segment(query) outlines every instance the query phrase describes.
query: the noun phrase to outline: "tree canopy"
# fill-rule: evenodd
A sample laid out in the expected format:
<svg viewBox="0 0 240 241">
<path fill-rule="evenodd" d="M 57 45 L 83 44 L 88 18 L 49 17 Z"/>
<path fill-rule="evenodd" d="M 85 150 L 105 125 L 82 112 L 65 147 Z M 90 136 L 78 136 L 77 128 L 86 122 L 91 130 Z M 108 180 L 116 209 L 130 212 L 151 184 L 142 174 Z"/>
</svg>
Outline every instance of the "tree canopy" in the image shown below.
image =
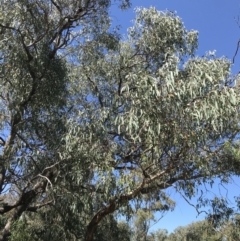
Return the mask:
<svg viewBox="0 0 240 241">
<path fill-rule="evenodd" d="M 174 201 L 165 193 L 165 189 L 172 187 L 190 197 L 194 196 L 197 185 L 212 181 L 217 177 L 226 182 L 232 174 L 239 174 L 239 158 L 232 153 L 230 146 L 234 143 L 239 132 L 239 92 L 237 86 L 231 86 L 230 61 L 223 57 L 219 58 L 208 55 L 196 58 L 195 54 L 198 44 L 198 32 L 186 29 L 181 19 L 172 12 L 141 8 L 136 9 L 136 18 L 126 37 L 121 37 L 116 28 L 112 30 L 108 10 L 112 1 L 104 0 L 67 1 L 63 0 L 0 0 L 0 71 L 0 136 L 1 154 L 0 159 L 1 223 L 0 240 L 60 240 L 86 240 L 111 240 L 104 230 L 116 230 L 121 240 L 129 240 L 124 235 L 130 231 L 127 227 L 116 222 L 115 213 L 130 218 L 137 209 L 163 212 L 174 208 Z M 119 2 L 121 8 L 127 8 L 130 4 L 127 0 Z"/>
</svg>

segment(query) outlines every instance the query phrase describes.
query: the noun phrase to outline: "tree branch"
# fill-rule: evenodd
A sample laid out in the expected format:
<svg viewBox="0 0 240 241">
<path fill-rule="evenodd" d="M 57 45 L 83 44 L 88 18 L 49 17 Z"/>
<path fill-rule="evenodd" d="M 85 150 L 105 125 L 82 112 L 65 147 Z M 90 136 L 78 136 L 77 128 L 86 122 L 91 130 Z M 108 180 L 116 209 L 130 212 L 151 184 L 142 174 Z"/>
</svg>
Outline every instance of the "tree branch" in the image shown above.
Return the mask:
<svg viewBox="0 0 240 241">
<path fill-rule="evenodd" d="M 49 205 L 53 203 L 53 200 L 50 200 L 50 201 L 40 204 L 39 204 L 35 206 L 28 207 L 26 211 L 34 212 L 38 212 L 36 211 L 42 207 Z"/>
<path fill-rule="evenodd" d="M 240 40 L 238 40 L 237 47 L 232 61 L 233 65 L 235 61 L 235 59 L 236 58 L 239 48 L 240 44 Z"/>
</svg>

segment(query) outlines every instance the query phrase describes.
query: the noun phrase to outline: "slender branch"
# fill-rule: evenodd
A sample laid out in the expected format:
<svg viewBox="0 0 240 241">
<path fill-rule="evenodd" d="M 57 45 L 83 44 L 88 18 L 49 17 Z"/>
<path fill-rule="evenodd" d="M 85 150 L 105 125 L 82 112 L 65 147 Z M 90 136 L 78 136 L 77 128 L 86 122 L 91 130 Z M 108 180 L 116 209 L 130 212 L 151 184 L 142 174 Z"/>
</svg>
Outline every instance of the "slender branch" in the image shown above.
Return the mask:
<svg viewBox="0 0 240 241">
<path fill-rule="evenodd" d="M 175 186 L 175 190 L 177 190 L 177 191 L 181 196 L 188 204 L 189 205 L 193 207 L 196 211 L 198 214 L 199 216 L 202 212 L 203 213 L 207 214 L 207 212 L 203 210 L 202 211 L 198 211 L 200 210 L 196 207 L 197 206 L 193 204 L 178 190 Z"/>
<path fill-rule="evenodd" d="M 235 59 L 236 58 L 239 48 L 240 44 L 240 40 L 238 40 L 237 47 L 232 61 L 233 65 L 235 61 Z"/>
<path fill-rule="evenodd" d="M 27 145 L 25 146 L 31 150 L 33 150 L 33 149 L 29 143 L 18 133 L 15 134 Z"/>
<path fill-rule="evenodd" d="M 1 136 L 0 138 L 1 142 L 0 145 L 5 146 L 6 142 L 5 141 Z"/>
<path fill-rule="evenodd" d="M 122 83 L 122 79 L 121 74 L 119 69 L 118 73 L 119 79 L 118 92 L 119 97 L 121 94 Z"/>
<path fill-rule="evenodd" d="M 37 175 L 40 177 L 45 178 L 48 182 L 48 184 L 49 182 L 52 188 L 53 186 L 51 182 L 48 177 L 44 176 L 40 174 Z"/>
<path fill-rule="evenodd" d="M 114 169 L 117 170 L 136 170 L 136 167 L 120 166 L 115 166 Z"/>
<path fill-rule="evenodd" d="M 56 7 L 60 14 L 62 14 L 62 10 L 58 4 L 57 6 L 57 3 L 53 0 L 51 0 L 52 4 Z"/>
<path fill-rule="evenodd" d="M 97 86 L 98 85 L 94 83 L 89 76 L 87 78 L 92 85 L 93 85 L 98 96 L 99 102 L 101 107 L 103 108 L 104 106 L 102 99 L 102 96 Z"/>
<path fill-rule="evenodd" d="M 53 203 L 54 200 L 50 200 L 50 201 L 40 204 L 39 204 L 35 206 L 28 207 L 26 211 L 36 212 L 36 211 L 42 207 L 46 206 Z"/>
</svg>

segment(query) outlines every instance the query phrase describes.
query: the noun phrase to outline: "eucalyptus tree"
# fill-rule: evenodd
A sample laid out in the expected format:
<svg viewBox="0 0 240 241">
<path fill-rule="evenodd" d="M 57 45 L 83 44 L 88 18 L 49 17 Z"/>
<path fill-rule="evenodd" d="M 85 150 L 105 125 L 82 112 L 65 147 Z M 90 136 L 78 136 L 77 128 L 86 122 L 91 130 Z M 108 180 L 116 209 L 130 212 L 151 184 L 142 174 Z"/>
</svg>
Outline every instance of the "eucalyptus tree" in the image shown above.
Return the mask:
<svg viewBox="0 0 240 241">
<path fill-rule="evenodd" d="M 209 224 L 207 220 L 196 222 L 195 222 L 183 227 L 179 227 L 174 230 L 173 233 L 170 234 L 166 240 L 169 241 L 176 241 L 180 240 L 189 241 L 215 241 L 224 240 L 224 235 L 219 231 L 214 230 L 212 226 Z"/>
<path fill-rule="evenodd" d="M 17 219 L 26 211 L 35 211 L 41 207 L 55 203 L 52 193 L 53 184 L 57 177 L 62 161 L 60 147 L 63 143 L 62 137 L 67 132 L 65 123 L 70 110 L 68 103 L 69 95 L 68 91 L 70 70 L 67 63 L 71 59 L 66 48 L 78 41 L 78 46 L 83 45 L 86 39 L 95 37 L 100 25 L 109 24 L 108 9 L 111 4 L 111 0 L 69 0 L 0 0 L 0 6 L 0 119 L 0 144 L 1 148 L 0 163 L 0 191 L 2 195 L 0 212 L 3 217 L 1 221 L 2 230 L 0 234 L 0 240 L 6 240 L 9 235 L 12 224 Z M 126 8 L 129 4 L 127 0 L 119 1 L 122 8 Z"/>
<path fill-rule="evenodd" d="M 91 240 L 95 229 L 100 221 L 107 215 L 116 211 L 127 215 L 132 213 L 134 204 L 138 205 L 143 201 L 150 206 L 159 203 L 159 210 L 169 209 L 171 201 L 164 191 L 167 187 L 173 187 L 182 192 L 189 197 L 193 196 L 198 185 L 211 181 L 217 177 L 227 182 L 229 175 L 237 172 L 239 161 L 235 158 L 227 158 L 225 154 L 224 143 L 231 143 L 239 132 L 239 94 L 230 84 L 230 61 L 225 58 L 218 58 L 207 55 L 203 57 L 194 57 L 194 53 L 197 47 L 197 31 L 186 31 L 181 19 L 171 12 L 160 12 L 153 8 L 147 9 L 139 8 L 133 27 L 129 28 L 127 37 L 107 51 L 105 44 L 96 40 L 89 40 L 85 50 L 76 48 L 74 52 L 77 56 L 71 79 L 74 104 L 72 115 L 68 120 L 68 130 L 65 140 L 69 149 L 63 154 L 63 158 L 71 158 L 77 162 L 70 175 L 77 185 L 82 182 L 83 188 L 91 192 L 91 200 L 96 198 L 101 205 L 89 221 L 86 233 L 86 240 Z M 87 167 L 89 171 L 89 179 L 82 173 Z"/>
<path fill-rule="evenodd" d="M 210 181 L 217 177 L 225 180 L 238 169 L 239 163 L 236 158 L 226 158 L 224 141 L 230 143 L 238 133 L 239 94 L 228 84 L 230 73 L 230 63 L 228 59 L 205 56 L 201 58 L 193 56 L 197 46 L 197 31 L 186 31 L 181 19 L 171 12 L 160 12 L 153 8 L 147 9 L 137 9 L 134 26 L 128 30 L 128 36 L 121 39 L 117 32 L 108 30 L 111 24 L 107 11 L 112 1 L 102 0 L 69 1 L 63 0 L 16 0 L 6 1 L 2 0 L 0 6 L 0 21 L 1 114 L 1 163 L 0 188 L 2 199 L 0 211 L 2 215 L 0 240 L 6 240 L 11 233 L 17 238 L 17 230 L 34 230 L 33 225 L 38 223 L 40 233 L 32 232 L 27 238 L 37 237 L 41 240 L 49 240 L 46 231 L 47 227 L 52 227 L 51 239 L 74 240 L 94 240 L 94 234 L 104 230 L 104 221 L 109 223 L 114 213 L 130 218 L 137 208 L 155 211 L 166 211 L 173 208 L 174 203 L 164 191 L 167 187 L 173 187 L 191 197 L 197 185 Z M 120 1 L 123 8 L 129 5 L 129 1 Z"/>
<path fill-rule="evenodd" d="M 151 234 L 153 235 L 155 239 L 153 240 L 160 241 L 168 241 L 168 237 L 169 235 L 167 230 L 165 229 L 160 229 L 156 231 Z"/>
</svg>

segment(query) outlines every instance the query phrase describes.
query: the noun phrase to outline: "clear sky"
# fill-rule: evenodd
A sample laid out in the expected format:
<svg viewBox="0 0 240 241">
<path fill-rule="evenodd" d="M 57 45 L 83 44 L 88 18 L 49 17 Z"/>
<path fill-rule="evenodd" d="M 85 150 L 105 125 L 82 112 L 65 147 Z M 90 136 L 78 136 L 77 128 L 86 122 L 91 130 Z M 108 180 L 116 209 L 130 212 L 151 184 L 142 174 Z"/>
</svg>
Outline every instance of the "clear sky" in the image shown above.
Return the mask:
<svg viewBox="0 0 240 241">
<path fill-rule="evenodd" d="M 236 0 L 162 0 L 132 0 L 132 9 L 122 12 L 114 6 L 112 7 L 110 15 L 115 25 L 122 25 L 121 32 L 125 34 L 128 27 L 132 25 L 131 19 L 134 19 L 134 8 L 138 6 L 147 7 L 153 6 L 160 10 L 165 10 L 176 11 L 177 15 L 181 17 L 187 29 L 199 30 L 199 48 L 196 55 L 203 56 L 207 50 L 216 50 L 217 57 L 225 56 L 232 60 L 237 47 L 237 43 L 240 38 L 240 1 Z M 176 227 L 186 225 L 194 221 L 204 218 L 204 215 L 197 217 L 197 213 L 194 208 L 189 205 L 180 195 L 173 190 L 169 190 L 167 191 L 177 203 L 174 211 L 166 214 L 157 224 L 153 226 L 153 229 L 164 228 L 168 229 L 169 232 L 173 231 Z M 222 187 L 216 183 L 212 188 L 208 186 L 208 196 L 214 197 L 214 195 L 218 195 L 220 190 L 222 196 L 227 196 L 231 201 L 234 196 L 240 195 L 240 181 L 238 178 L 234 178 L 232 183 L 224 187 Z M 235 63 L 232 67 L 232 72 L 234 75 L 240 71 L 240 48 L 239 50 L 239 54 L 236 58 Z M 196 199 L 192 199 L 192 203 L 196 203 Z M 207 190 L 203 187 L 202 187 L 203 191 Z M 239 27 L 238 24 L 238 16 L 239 18 Z"/>
</svg>

